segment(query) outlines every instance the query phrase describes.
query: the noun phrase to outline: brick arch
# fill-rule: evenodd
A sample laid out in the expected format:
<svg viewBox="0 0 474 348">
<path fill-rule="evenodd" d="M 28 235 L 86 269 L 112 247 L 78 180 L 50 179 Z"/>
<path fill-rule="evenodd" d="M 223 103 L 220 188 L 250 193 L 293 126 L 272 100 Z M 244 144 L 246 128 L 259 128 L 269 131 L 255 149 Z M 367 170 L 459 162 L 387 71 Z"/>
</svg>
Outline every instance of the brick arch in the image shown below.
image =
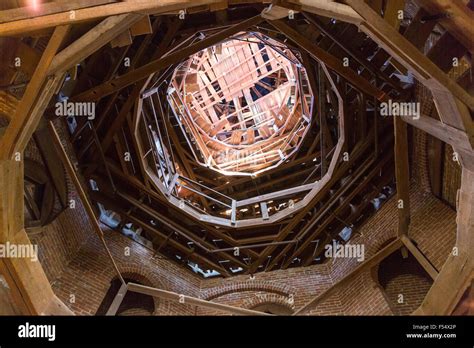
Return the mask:
<svg viewBox="0 0 474 348">
<path fill-rule="evenodd" d="M 213 288 L 206 291 L 202 297 L 207 300 L 212 300 L 225 295 L 237 292 L 250 291 L 259 291 L 271 293 L 286 297 L 287 299 L 290 294 L 295 294 L 295 290 L 291 287 L 287 285 L 275 284 L 270 282 L 262 281 L 256 281 L 248 280 L 250 281 L 232 283 L 213 287 Z"/>
<path fill-rule="evenodd" d="M 244 300 L 242 307 L 248 309 L 252 309 L 259 305 L 268 304 L 277 304 L 285 307 L 292 312 L 294 312 L 295 308 L 294 298 L 292 302 L 288 296 L 284 296 L 279 294 L 271 293 L 264 293 L 262 294 L 258 294 L 254 296 L 248 298 Z"/>
<path fill-rule="evenodd" d="M 400 250 L 397 250 L 380 262 L 374 270 L 372 276 L 376 278 L 376 283 L 384 296 L 393 314 L 398 315 L 408 315 L 418 308 L 432 285 L 433 281 L 416 259 L 409 252 L 406 258 L 403 257 Z M 401 304 L 396 301 L 399 294 L 404 295 L 404 300 Z"/>
<path fill-rule="evenodd" d="M 132 279 L 144 285 L 161 289 L 165 289 L 162 280 L 156 274 L 148 270 L 144 271 L 141 267 L 130 265 L 126 266 L 120 266 L 120 270 L 122 277 Z M 169 301 L 160 299 L 156 297 L 153 297 L 155 308 L 153 315 L 159 315 L 159 313 L 165 313 L 169 306 Z M 115 275 L 110 281 L 117 278 L 119 276 Z"/>
</svg>

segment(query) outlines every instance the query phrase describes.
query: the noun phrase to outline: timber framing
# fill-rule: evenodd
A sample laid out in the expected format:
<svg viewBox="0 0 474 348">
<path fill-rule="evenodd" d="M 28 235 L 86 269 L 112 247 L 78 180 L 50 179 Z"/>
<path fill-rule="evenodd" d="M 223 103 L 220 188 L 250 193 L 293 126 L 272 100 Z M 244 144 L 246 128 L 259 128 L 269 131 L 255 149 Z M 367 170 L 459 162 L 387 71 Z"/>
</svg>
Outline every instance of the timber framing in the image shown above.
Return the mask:
<svg viewBox="0 0 474 348">
<path fill-rule="evenodd" d="M 77 189 L 102 243 L 106 246 L 96 213 L 99 205 L 119 215 L 117 234 L 125 224 L 147 241 L 155 252 L 175 261 L 188 270 L 198 266 L 204 275 L 216 274 L 223 277 L 314 265 L 325 261 L 323 246 L 334 239 L 342 242 L 339 232 L 346 227 L 356 228 L 375 212 L 370 202 L 386 187 L 396 187 L 398 203 L 398 232 L 394 241 L 295 312 L 296 316 L 306 313 L 401 247 L 406 247 L 435 282 L 416 314 L 434 315 L 451 313 L 473 278 L 474 182 L 474 99 L 471 87 L 448 77 L 449 61 L 473 50 L 467 9 L 440 1 L 417 0 L 421 6 L 412 22 L 403 25 L 395 14 L 404 1 L 392 1 L 381 14 L 364 1 L 346 0 L 342 3 L 327 0 L 233 1 L 203 25 L 202 15 L 220 8 L 221 0 L 132 0 L 120 2 L 109 0 L 75 0 L 68 4 L 52 2 L 40 5 L 38 17 L 21 8 L 0 12 L 0 37 L 47 35 L 49 40 L 6 127 L 0 134 L 0 240 L 30 244 L 24 225 L 24 149 L 43 117 L 50 119 L 49 128 L 62 161 Z M 456 250 L 438 270 L 411 239 L 410 220 L 409 124 L 452 146 L 462 162 L 462 182 L 458 200 Z M 19 307 L 26 314 L 72 314 L 55 295 L 40 265 L 9 259 L 0 261 L 0 271 L 6 277 Z M 75 118 L 75 127 L 65 123 L 80 166 L 76 169 L 61 144 L 52 105 L 58 92 L 67 90 L 70 102 L 93 103 L 99 116 L 92 120 Z M 440 120 L 424 115 L 387 118 L 380 115 L 380 103 L 407 100 L 413 89 L 412 76 L 431 92 Z M 185 303 L 242 315 L 264 314 L 124 281 L 111 253 L 105 248 L 123 285 L 108 314 L 113 315 L 128 290 L 178 302 L 185 296 Z M 439 57 L 440 44 L 425 54 L 421 49 L 435 26 L 418 21 L 425 12 L 434 13 L 447 6 L 455 15 L 442 23 L 446 30 L 440 42 L 455 42 L 457 50 L 450 56 Z M 232 158 L 227 164 L 217 163 L 219 151 L 240 146 L 255 151 L 250 163 Z M 226 68 L 212 68 L 222 50 L 228 52 Z M 186 24 L 176 17 L 185 9 Z M 84 184 L 80 176 L 88 183 L 93 182 L 98 190 Z M 287 146 L 275 150 L 280 140 Z M 231 176 L 244 171 L 248 176 Z M 284 15 L 291 10 L 295 18 Z"/>
</svg>

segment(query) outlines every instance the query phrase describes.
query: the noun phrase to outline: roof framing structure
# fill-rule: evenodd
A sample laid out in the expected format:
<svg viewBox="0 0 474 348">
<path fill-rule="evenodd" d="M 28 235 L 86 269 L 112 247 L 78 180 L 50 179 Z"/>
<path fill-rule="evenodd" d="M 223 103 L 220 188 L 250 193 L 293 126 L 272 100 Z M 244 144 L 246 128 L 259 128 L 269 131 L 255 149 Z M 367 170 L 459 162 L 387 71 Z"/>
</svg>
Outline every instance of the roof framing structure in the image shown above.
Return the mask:
<svg viewBox="0 0 474 348">
<path fill-rule="evenodd" d="M 30 243 L 23 227 L 23 162 L 15 159 L 23 150 L 43 115 L 53 119 L 48 105 L 63 83 L 65 75 L 79 64 L 87 71 L 79 76 L 71 101 L 96 102 L 100 116 L 93 122 L 80 120 L 71 137 L 85 178 L 95 180 L 101 190 L 86 192 L 92 200 L 120 214 L 122 225 L 129 222 L 141 230 L 155 250 L 183 264 L 194 263 L 228 276 L 241 272 L 248 274 L 282 268 L 306 266 L 315 263 L 325 242 L 338 237 L 341 228 L 357 224 L 359 216 L 370 214 L 370 200 L 395 179 L 398 198 L 408 203 L 407 123 L 452 145 L 460 157 L 463 169 L 458 211 L 457 255 L 451 255 L 440 270 L 430 269 L 430 264 L 410 242 L 409 208 L 399 210 L 399 239 L 391 247 L 405 245 L 435 279 L 432 288 L 416 314 L 449 314 L 473 277 L 474 181 L 474 136 L 472 83 L 466 86 L 448 77 L 444 68 L 451 57 L 439 58 L 419 50 L 431 31 L 416 37 L 411 34 L 423 24 L 413 20 L 402 32 L 394 10 L 389 8 L 381 15 L 363 1 L 346 0 L 344 4 L 326 0 L 310 1 L 303 0 L 277 1 L 272 5 L 302 13 L 290 24 L 290 19 L 264 19 L 272 15 L 272 7 L 261 15 L 268 2 L 250 5 L 236 1 L 170 1 L 133 0 L 125 2 L 103 1 L 75 1 L 66 8 L 54 3 L 40 8 L 42 16 L 34 16 L 23 8 L 0 14 L 0 36 L 42 35 L 54 31 L 14 115 L 0 140 L 0 241 Z M 274 221 L 271 226 L 231 228 L 192 218 L 175 207 L 155 188 L 143 162 L 138 159 L 142 150 L 133 132 L 141 131 L 137 122 L 141 96 L 150 81 L 158 87 L 167 80 L 175 66 L 190 56 L 248 28 L 303 49 L 302 58 L 316 67 L 307 74 L 312 91 L 317 91 L 320 108 L 312 115 L 321 121 L 310 127 L 298 153 L 291 160 L 257 178 L 243 177 L 228 182 L 226 178 L 195 165 L 180 133 L 170 119 L 160 119 L 170 135 L 180 166 L 193 181 L 224 193 L 245 200 L 277 188 L 283 190 L 289 184 L 302 184 L 314 168 L 311 161 L 318 154 L 321 159 L 317 170 L 320 177 L 332 170 L 325 183 L 309 199 L 301 198 L 294 212 Z M 30 314 L 70 313 L 55 296 L 40 265 L 16 260 L 1 260 L 1 267 L 22 310 Z M 391 121 L 378 119 L 377 107 L 387 99 L 406 98 L 404 82 L 395 76 L 406 75 L 407 70 L 431 91 L 441 121 L 422 116 L 418 120 L 401 117 L 392 128 Z M 134 24 L 150 15 L 155 31 L 134 38 L 131 45 L 113 51 L 105 45 L 125 32 Z M 454 16 L 445 22 L 446 38 L 452 31 L 456 44 L 468 51 L 466 36 L 473 30 L 470 24 L 465 32 L 460 26 L 466 15 L 467 8 L 455 7 Z M 225 11 L 235 7 L 233 18 L 227 21 L 216 15 L 215 23 L 202 24 L 199 20 L 200 12 Z M 108 76 L 98 78 L 92 67 L 107 55 L 111 56 Z M 188 45 L 189 31 L 208 31 L 212 35 Z M 336 91 L 344 97 L 342 113 L 335 113 L 329 106 L 339 104 L 328 90 Z M 70 30 L 81 24 L 94 26 L 76 41 Z M 185 8 L 189 20 L 178 27 L 171 17 Z M 348 159 L 330 163 L 330 154 L 335 150 L 348 152 Z M 248 208 L 248 213 L 263 216 L 268 213 L 268 204 Z M 422 0 L 420 10 L 436 11 L 444 2 L 437 0 L 430 7 Z M 132 69 L 123 66 L 124 56 L 132 56 Z M 202 196 L 194 199 L 208 209 L 212 206 Z M 122 161 L 124 152 L 130 153 L 134 161 Z M 304 309 L 314 306 L 321 298 L 314 298 Z M 289 201 L 284 196 L 281 201 L 273 202 L 275 207 Z M 346 127 L 336 132 L 338 122 L 344 122 Z M 346 42 L 350 34 L 361 39 Z M 369 260 L 357 272 L 377 261 Z M 350 66 L 344 66 L 343 58 L 349 58 Z M 241 253 L 237 256 L 231 252 L 240 247 Z M 314 27 L 315 20 L 319 23 L 320 29 Z"/>
</svg>

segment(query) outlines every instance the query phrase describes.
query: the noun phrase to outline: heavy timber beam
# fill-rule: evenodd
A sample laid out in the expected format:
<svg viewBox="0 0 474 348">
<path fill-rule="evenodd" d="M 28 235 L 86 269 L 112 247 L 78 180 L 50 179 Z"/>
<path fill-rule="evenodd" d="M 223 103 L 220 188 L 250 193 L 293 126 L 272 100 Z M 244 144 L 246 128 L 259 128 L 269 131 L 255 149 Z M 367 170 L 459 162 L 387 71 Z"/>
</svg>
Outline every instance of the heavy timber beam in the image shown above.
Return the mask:
<svg viewBox="0 0 474 348">
<path fill-rule="evenodd" d="M 285 0 L 276 2 L 283 7 L 287 6 L 288 8 L 297 9 L 297 10 L 311 13 L 330 18 L 333 18 L 337 20 L 354 24 L 359 24 L 363 20 L 361 16 L 350 7 L 344 4 L 338 3 L 332 0 Z"/>
<path fill-rule="evenodd" d="M 474 244 L 474 172 L 463 168 L 462 175 L 461 188 L 458 192 L 457 223 L 457 238 L 455 247 L 450 254 L 421 305 L 413 314 L 418 315 L 450 315 L 461 298 L 466 289 L 471 283 L 474 277 L 474 260 L 473 256 Z"/>
<path fill-rule="evenodd" d="M 364 18 L 364 22 L 360 24 L 360 29 L 375 41 L 380 46 L 414 74 L 416 78 L 433 90 L 448 91 L 465 104 L 472 110 L 474 110 L 474 98 L 446 74 L 441 70 L 428 58 L 413 45 L 363 1 L 357 0 L 344 0 L 350 6 Z M 460 117 L 457 121 L 468 129 L 472 129 L 472 119 L 468 120 Z M 460 126 L 456 128 L 462 129 Z"/>
<path fill-rule="evenodd" d="M 450 145 L 454 148 L 467 152 L 470 152 L 474 150 L 471 144 L 474 138 L 473 136 L 470 136 L 465 132 L 441 122 L 431 117 L 422 115 L 420 118 L 416 119 L 412 117 L 402 116 L 401 119 L 407 123 L 421 130 Z"/>
<path fill-rule="evenodd" d="M 351 154 L 348 162 L 344 162 L 334 173 L 331 178 L 326 184 L 304 208 L 296 214 L 295 214 L 291 220 L 278 234 L 274 241 L 279 242 L 284 240 L 288 235 L 299 223 L 313 206 L 319 200 L 323 197 L 334 183 L 341 178 L 344 173 L 354 164 L 368 147 L 374 139 L 370 136 L 356 146 Z M 256 259 L 246 273 L 254 273 L 258 268 L 276 248 L 275 244 L 265 248 L 260 254 L 257 260 Z M 275 263 L 275 259 L 280 258 L 282 254 L 273 259 L 271 263 Z M 284 250 L 290 247 L 287 245 Z"/>
<path fill-rule="evenodd" d="M 394 130 L 395 142 L 394 146 L 395 158 L 395 167 L 396 185 L 398 204 L 397 202 L 398 212 L 398 236 L 407 235 L 410 221 L 409 183 L 410 179 L 408 152 L 409 152 L 408 143 L 407 124 L 402 121 L 398 117 L 394 117 Z"/>
<path fill-rule="evenodd" d="M 23 227 L 24 219 L 24 169 L 23 150 L 34 131 L 48 103 L 62 80 L 62 74 L 54 76 L 47 81 L 47 71 L 55 54 L 69 31 L 69 25 L 56 28 L 27 87 L 22 99 L 17 107 L 13 118 L 0 140 L 0 243 L 7 243 L 30 246 L 30 241 Z M 66 314 L 71 315 L 72 313 L 54 294 L 47 278 L 39 262 L 35 262 L 30 259 L 17 257 L 0 259 L 0 268 L 12 290 L 13 296 L 23 314 L 39 315 L 44 314 Z"/>
<path fill-rule="evenodd" d="M 103 97 L 111 94 L 138 81 L 142 80 L 159 71 L 206 48 L 215 44 L 241 31 L 245 30 L 254 25 L 256 25 L 263 21 L 262 17 L 259 15 L 246 20 L 206 38 L 169 54 L 164 57 L 157 59 L 117 78 L 109 81 L 73 97 L 74 100 L 83 101 L 90 101 L 97 100 Z"/>
<path fill-rule="evenodd" d="M 70 29 L 69 25 L 56 28 L 40 60 L 33 76 L 28 84 L 25 92 L 16 110 L 11 122 L 7 128 L 0 142 L 0 159 L 11 159 L 16 152 L 22 152 L 37 126 L 46 106 L 59 84 L 58 77 L 54 77 L 47 82 L 48 71 L 55 55 Z"/>
<path fill-rule="evenodd" d="M 265 316 L 272 316 L 272 314 L 246 309 L 218 303 L 205 300 L 169 291 L 159 289 L 138 284 L 132 283 L 128 283 L 128 290 L 131 291 L 167 300 L 184 304 L 197 306 L 205 308 L 215 309 L 223 311 L 228 313 L 240 315 Z"/>
<path fill-rule="evenodd" d="M 412 254 L 418 261 L 420 264 L 430 276 L 434 281 L 438 275 L 438 271 L 426 257 L 413 243 L 406 235 L 401 235 L 400 238 L 403 243 L 405 246 Z"/>
<path fill-rule="evenodd" d="M 53 14 L 42 16 L 38 16 L 34 13 L 27 13 L 28 9 L 23 9 L 24 13 L 17 14 L 24 17 L 24 19 L 7 22 L 0 24 L 0 36 L 10 36 L 22 34 L 66 24 L 73 24 L 96 19 L 128 13 L 154 14 L 156 15 L 188 8 L 213 4 L 222 0 L 127 0 L 129 1 L 118 2 L 104 5 L 85 8 L 69 8 L 68 10 Z M 74 11 L 72 15 L 71 11 Z"/>
<path fill-rule="evenodd" d="M 385 93 L 377 88 L 350 68 L 344 67 L 341 59 L 335 57 L 322 49 L 281 20 L 276 20 L 272 21 L 268 21 L 270 24 L 305 50 L 316 59 L 324 63 L 329 68 L 343 77 L 352 84 L 368 95 L 374 96 L 380 100 L 385 100 L 386 96 Z"/>
<path fill-rule="evenodd" d="M 402 241 L 398 238 L 392 242 L 384 248 L 378 252 L 368 260 L 357 267 L 350 273 L 340 280 L 335 284 L 322 293 L 318 295 L 302 307 L 296 311 L 293 315 L 298 315 L 322 302 L 325 298 L 326 299 L 333 294 L 343 286 L 367 269 L 372 267 L 378 264 L 388 256 L 397 250 L 402 246 Z"/>
<path fill-rule="evenodd" d="M 60 137 L 57 132 L 52 121 L 49 121 L 48 125 L 50 131 L 53 136 L 53 141 L 55 145 L 67 172 L 71 178 L 82 202 L 89 218 L 93 226 L 94 230 L 100 239 L 116 272 L 120 280 L 125 283 L 120 271 L 111 254 L 106 244 L 103 233 L 99 224 L 94 210 L 86 192 L 86 189 L 79 178 L 77 174 L 74 166 L 70 160 L 67 153 L 62 145 Z"/>
<path fill-rule="evenodd" d="M 434 15 L 442 13 L 446 13 L 450 15 L 449 18 L 443 19 L 439 23 L 446 29 L 461 43 L 472 53 L 474 54 L 474 26 L 472 22 L 472 13 L 467 6 L 467 1 L 437 0 L 416 0 L 419 4 L 431 14 Z"/>
<path fill-rule="evenodd" d="M 62 0 L 53 2 L 37 4 L 35 8 L 25 6 L 2 11 L 0 13 L 0 23 L 11 22 L 29 18 L 49 15 L 62 12 L 74 10 L 117 2 L 116 0 Z"/>
<path fill-rule="evenodd" d="M 48 74 L 54 74 L 58 71 L 65 71 L 79 63 L 106 44 L 119 35 L 125 30 L 144 17 L 139 14 L 131 13 L 133 14 L 127 14 L 115 16 L 107 18 L 100 23 L 66 48 L 57 54 L 54 58 L 49 69 Z"/>
</svg>

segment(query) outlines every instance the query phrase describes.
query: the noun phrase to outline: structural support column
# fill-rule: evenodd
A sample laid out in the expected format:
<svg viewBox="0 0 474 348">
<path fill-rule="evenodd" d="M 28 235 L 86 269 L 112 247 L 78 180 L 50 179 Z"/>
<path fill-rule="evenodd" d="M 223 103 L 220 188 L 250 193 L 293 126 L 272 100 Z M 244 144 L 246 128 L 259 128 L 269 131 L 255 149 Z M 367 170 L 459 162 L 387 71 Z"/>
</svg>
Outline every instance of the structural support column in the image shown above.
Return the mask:
<svg viewBox="0 0 474 348">
<path fill-rule="evenodd" d="M 54 294 L 40 263 L 34 258 L 14 257 L 12 258 L 0 258 L 0 272 L 5 278 L 11 289 L 13 297 L 20 312 L 27 315 L 71 315 L 72 313 Z M 0 244 L 15 246 L 30 246 L 30 241 L 23 227 L 24 207 L 23 199 L 24 185 L 24 161 L 18 161 L 14 160 L 0 160 Z"/>
<path fill-rule="evenodd" d="M 474 264 L 473 260 L 474 240 L 474 172 L 463 167 L 461 189 L 458 191 L 457 238 L 456 244 L 445 263 L 423 302 L 414 314 L 423 315 L 447 315 L 451 314 L 467 288 L 472 281 L 474 276 Z"/>
<path fill-rule="evenodd" d="M 62 76 L 56 75 L 48 78 L 47 71 L 55 55 L 69 31 L 69 25 L 56 28 L 49 42 L 18 106 L 9 125 L 0 139 L 0 243 L 13 247 L 34 250 L 24 228 L 24 163 L 23 152 L 41 117 L 48 103 L 62 80 Z M 52 289 L 41 265 L 37 259 L 37 254 L 30 257 L 21 256 L 0 258 L 0 271 L 5 277 L 12 291 L 13 296 L 22 314 L 40 315 L 45 314 L 73 314 L 70 310 L 57 298 Z"/>
<path fill-rule="evenodd" d="M 407 235 L 410 221 L 409 187 L 409 170 L 408 147 L 407 124 L 398 117 L 394 117 L 395 152 L 395 164 L 396 184 L 398 203 L 398 235 Z"/>
</svg>

